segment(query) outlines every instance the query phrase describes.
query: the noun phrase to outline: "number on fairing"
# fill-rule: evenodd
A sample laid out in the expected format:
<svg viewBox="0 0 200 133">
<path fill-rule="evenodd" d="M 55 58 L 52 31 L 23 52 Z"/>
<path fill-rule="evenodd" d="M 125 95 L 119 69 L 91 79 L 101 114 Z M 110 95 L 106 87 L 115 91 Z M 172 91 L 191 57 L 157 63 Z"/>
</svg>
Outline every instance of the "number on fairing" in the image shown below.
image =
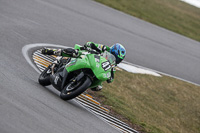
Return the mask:
<svg viewBox="0 0 200 133">
<path fill-rule="evenodd" d="M 102 68 L 106 71 L 110 69 L 111 67 L 110 63 L 107 61 L 102 63 Z"/>
</svg>

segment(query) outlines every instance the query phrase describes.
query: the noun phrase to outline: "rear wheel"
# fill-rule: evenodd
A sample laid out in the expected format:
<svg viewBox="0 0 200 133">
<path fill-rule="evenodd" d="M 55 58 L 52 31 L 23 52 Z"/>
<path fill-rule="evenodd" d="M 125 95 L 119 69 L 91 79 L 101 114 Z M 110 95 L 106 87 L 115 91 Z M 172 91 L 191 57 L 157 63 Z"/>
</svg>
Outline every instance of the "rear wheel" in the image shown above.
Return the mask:
<svg viewBox="0 0 200 133">
<path fill-rule="evenodd" d="M 63 89 L 60 94 L 60 98 L 64 100 L 68 100 L 72 99 L 76 97 L 85 91 L 91 84 L 92 83 L 89 77 L 88 76 L 84 76 L 79 82 L 74 83 L 73 81 L 66 85 Z"/>
<path fill-rule="evenodd" d="M 42 86 L 46 86 L 51 85 L 50 79 L 51 71 L 51 66 L 48 66 L 40 75 L 38 81 Z"/>
</svg>

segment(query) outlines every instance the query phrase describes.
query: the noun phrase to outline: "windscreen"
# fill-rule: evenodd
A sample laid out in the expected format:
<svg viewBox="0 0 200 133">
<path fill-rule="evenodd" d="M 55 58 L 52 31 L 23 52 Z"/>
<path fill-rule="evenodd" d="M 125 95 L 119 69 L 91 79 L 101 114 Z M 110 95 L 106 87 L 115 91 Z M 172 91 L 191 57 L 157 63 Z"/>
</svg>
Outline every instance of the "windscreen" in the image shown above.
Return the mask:
<svg viewBox="0 0 200 133">
<path fill-rule="evenodd" d="M 100 55 L 102 56 L 110 62 L 111 66 L 116 65 L 116 60 L 115 56 L 110 53 L 106 51 Z"/>
</svg>

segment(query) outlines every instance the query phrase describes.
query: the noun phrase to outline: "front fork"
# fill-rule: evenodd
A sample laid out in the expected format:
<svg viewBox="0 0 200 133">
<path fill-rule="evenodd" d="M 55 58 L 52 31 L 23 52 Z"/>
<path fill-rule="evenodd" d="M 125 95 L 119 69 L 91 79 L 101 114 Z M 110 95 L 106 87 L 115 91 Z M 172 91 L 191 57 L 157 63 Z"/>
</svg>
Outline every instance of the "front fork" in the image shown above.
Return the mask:
<svg viewBox="0 0 200 133">
<path fill-rule="evenodd" d="M 54 69 L 57 63 L 58 65 L 60 61 L 63 57 L 58 57 L 60 56 L 56 57 L 56 59 L 53 63 L 52 68 L 51 66 L 52 75 L 54 75 Z"/>
<path fill-rule="evenodd" d="M 54 75 L 54 69 L 56 64 L 53 64 L 51 68 L 52 75 Z"/>
</svg>

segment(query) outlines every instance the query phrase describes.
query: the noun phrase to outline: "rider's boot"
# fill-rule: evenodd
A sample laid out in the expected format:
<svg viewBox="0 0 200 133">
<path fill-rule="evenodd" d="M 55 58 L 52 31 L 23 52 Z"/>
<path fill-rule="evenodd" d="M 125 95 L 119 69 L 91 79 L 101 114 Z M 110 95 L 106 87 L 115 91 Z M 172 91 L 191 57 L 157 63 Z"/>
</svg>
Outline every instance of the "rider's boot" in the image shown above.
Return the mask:
<svg viewBox="0 0 200 133">
<path fill-rule="evenodd" d="M 54 55 L 54 51 L 56 50 L 45 48 L 44 47 L 41 51 L 42 54 L 47 55 Z"/>
<path fill-rule="evenodd" d="M 102 88 L 102 85 L 98 85 L 98 86 L 90 89 L 93 91 L 98 91 L 102 90 L 103 86 Z"/>
</svg>

